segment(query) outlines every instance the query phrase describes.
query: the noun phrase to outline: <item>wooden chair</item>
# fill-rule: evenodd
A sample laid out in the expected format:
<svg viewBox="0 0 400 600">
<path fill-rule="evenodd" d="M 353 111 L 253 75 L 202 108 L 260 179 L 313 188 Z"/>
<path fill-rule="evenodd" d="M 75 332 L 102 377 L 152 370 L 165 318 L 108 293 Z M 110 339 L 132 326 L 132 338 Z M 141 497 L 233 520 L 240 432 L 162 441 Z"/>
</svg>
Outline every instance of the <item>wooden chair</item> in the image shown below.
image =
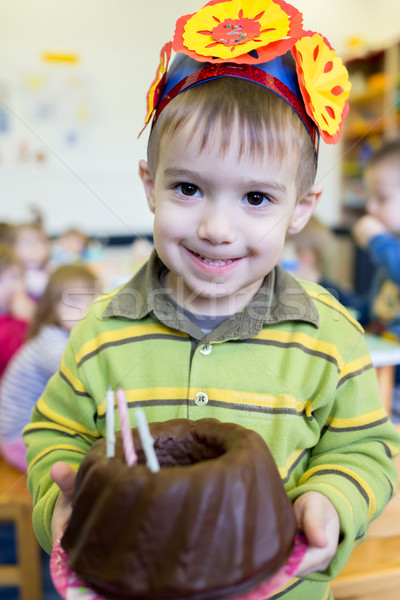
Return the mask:
<svg viewBox="0 0 400 600">
<path fill-rule="evenodd" d="M 26 476 L 9 465 L 0 457 L 0 524 L 10 523 L 14 524 L 17 561 L 16 565 L 0 565 L 0 587 L 18 587 L 21 600 L 42 600 L 41 570 L 40 549 L 33 531 L 32 522 L 32 500 L 26 486 Z"/>
<path fill-rule="evenodd" d="M 331 583 L 335 600 L 398 600 L 400 596 L 400 491 L 390 502 L 380 517 L 371 524 L 367 540 L 354 550 L 346 566 L 339 576 Z M 400 457 L 397 457 L 396 464 L 400 478 Z"/>
</svg>

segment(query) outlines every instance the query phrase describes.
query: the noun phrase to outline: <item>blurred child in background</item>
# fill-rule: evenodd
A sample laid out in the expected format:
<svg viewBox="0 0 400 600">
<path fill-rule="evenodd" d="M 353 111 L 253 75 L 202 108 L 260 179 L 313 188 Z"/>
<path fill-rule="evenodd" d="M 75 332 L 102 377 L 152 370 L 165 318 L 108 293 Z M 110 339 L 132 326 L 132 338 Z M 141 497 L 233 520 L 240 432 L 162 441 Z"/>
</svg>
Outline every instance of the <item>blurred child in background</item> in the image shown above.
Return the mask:
<svg viewBox="0 0 400 600">
<path fill-rule="evenodd" d="M 25 270 L 25 276 L 26 288 L 29 296 L 36 301 L 40 298 L 46 286 L 49 274 L 49 270 L 48 266 L 51 246 L 49 238 L 41 225 L 34 223 L 26 223 L 16 227 L 15 246 L 15 251 Z"/>
<path fill-rule="evenodd" d="M 319 283 L 329 269 L 329 257 L 332 256 L 332 249 L 334 242 L 334 236 L 327 226 L 326 226 L 316 217 L 313 214 L 310 219 L 302 231 L 294 235 L 289 234 L 286 239 L 286 245 L 291 246 L 294 259 L 294 275 L 299 278 Z"/>
<path fill-rule="evenodd" d="M 82 231 L 76 228 L 69 228 L 61 234 L 53 245 L 52 254 L 52 262 L 56 264 L 71 264 L 85 261 L 87 257 L 87 252 L 90 242 L 90 238 Z"/>
<path fill-rule="evenodd" d="M 6 244 L 0 244 L 0 378 L 8 362 L 24 341 L 28 325 L 33 316 L 35 305 L 27 295 L 24 283 L 24 277 L 23 268 L 20 262 L 17 258 L 12 247 Z"/>
<path fill-rule="evenodd" d="M 365 181 L 368 193 L 368 198 L 366 208 L 367 214 L 357 221 L 353 229 L 353 234 L 357 244 L 367 252 L 372 262 L 377 268 L 368 302 L 368 315 L 370 327 L 378 331 L 388 331 L 400 341 L 400 179 L 400 138 L 385 144 L 373 154 L 365 169 Z M 400 422 L 400 369 L 397 368 L 396 385 L 393 408 L 393 417 L 396 422 Z"/>
<path fill-rule="evenodd" d="M 293 246 L 296 259 L 295 268 L 293 275 L 298 278 L 318 283 L 324 287 L 340 301 L 343 305 L 354 310 L 359 321 L 365 324 L 366 318 L 366 299 L 342 283 L 337 281 L 331 274 L 333 263 L 337 258 L 337 249 L 335 235 L 326 225 L 313 215 L 302 231 L 295 235 L 288 235 L 286 243 Z"/>
<path fill-rule="evenodd" d="M 88 306 L 99 291 L 97 277 L 83 265 L 66 265 L 60 267 L 52 273 L 44 293 L 40 299 L 28 335 L 28 340 L 13 357 L 4 373 L 0 386 L 0 440 L 2 454 L 7 461 L 23 472 L 26 468 L 25 456 L 26 450 L 21 433 L 24 426 L 29 422 L 32 409 L 44 390 L 48 381 L 57 369 L 71 330 L 75 323 L 85 316 Z"/>
</svg>

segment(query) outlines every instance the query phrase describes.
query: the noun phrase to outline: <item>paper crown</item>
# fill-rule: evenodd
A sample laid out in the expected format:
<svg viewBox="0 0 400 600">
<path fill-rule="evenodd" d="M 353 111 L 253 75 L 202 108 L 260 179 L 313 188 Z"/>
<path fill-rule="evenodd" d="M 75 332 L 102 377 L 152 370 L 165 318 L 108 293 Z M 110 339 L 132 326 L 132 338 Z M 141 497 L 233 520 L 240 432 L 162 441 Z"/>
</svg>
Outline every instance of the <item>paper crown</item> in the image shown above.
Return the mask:
<svg viewBox="0 0 400 600">
<path fill-rule="evenodd" d="M 147 95 L 147 112 L 145 127 L 154 114 L 153 124 L 164 107 L 181 92 L 211 79 L 227 76 L 251 80 L 270 89 L 291 105 L 303 122 L 317 150 L 318 146 L 318 132 L 326 143 L 334 144 L 339 141 L 343 121 L 349 109 L 347 100 L 351 87 L 347 70 L 325 37 L 317 33 L 303 30 L 302 13 L 282 0 L 211 0 L 194 14 L 184 16 L 177 20 L 173 41 L 165 44 L 161 50 L 160 61 L 156 76 Z M 168 69 L 172 51 L 178 53 Z"/>
</svg>

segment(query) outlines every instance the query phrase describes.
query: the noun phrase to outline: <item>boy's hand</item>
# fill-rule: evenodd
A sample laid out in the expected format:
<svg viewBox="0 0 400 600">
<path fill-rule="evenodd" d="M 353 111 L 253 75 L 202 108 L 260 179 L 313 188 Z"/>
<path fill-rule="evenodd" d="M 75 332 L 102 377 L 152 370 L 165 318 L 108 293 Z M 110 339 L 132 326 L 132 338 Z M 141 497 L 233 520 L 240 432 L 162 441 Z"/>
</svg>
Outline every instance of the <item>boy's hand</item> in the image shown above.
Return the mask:
<svg viewBox="0 0 400 600">
<path fill-rule="evenodd" d="M 52 531 L 52 539 L 54 544 L 56 539 L 68 521 L 71 513 L 72 499 L 73 499 L 76 475 L 74 469 L 64 462 L 57 462 L 52 467 L 50 471 L 50 475 L 61 491 L 61 493 L 57 499 L 54 508 L 51 525 Z"/>
<path fill-rule="evenodd" d="M 360 247 L 365 248 L 371 239 L 376 236 L 387 232 L 387 229 L 382 222 L 369 215 L 365 215 L 358 220 L 355 224 L 352 230 L 353 236 L 355 240 Z"/>
<path fill-rule="evenodd" d="M 312 572 L 325 570 L 336 552 L 338 544 L 340 529 L 340 521 L 336 510 L 328 498 L 318 492 L 308 492 L 298 497 L 293 506 L 299 529 L 304 533 L 307 539 L 309 546 L 297 572 L 296 576 L 302 577 Z"/>
</svg>

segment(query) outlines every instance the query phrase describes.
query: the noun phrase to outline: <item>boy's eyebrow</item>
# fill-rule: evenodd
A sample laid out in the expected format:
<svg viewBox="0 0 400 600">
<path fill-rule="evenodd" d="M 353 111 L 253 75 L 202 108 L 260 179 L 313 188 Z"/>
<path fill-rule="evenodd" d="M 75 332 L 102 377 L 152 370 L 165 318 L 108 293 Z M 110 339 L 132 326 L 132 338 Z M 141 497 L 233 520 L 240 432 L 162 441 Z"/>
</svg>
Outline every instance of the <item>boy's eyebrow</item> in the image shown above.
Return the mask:
<svg viewBox="0 0 400 600">
<path fill-rule="evenodd" d="M 171 168 L 166 168 L 163 172 L 164 175 L 168 177 L 181 178 L 189 178 L 193 176 L 198 176 L 198 173 L 187 169 L 183 169 L 175 168 L 169 167 Z"/>
<path fill-rule="evenodd" d="M 266 188 L 284 193 L 287 191 L 287 186 L 283 182 L 275 181 L 270 181 L 247 179 L 242 178 L 239 182 L 241 186 L 246 187 L 250 189 L 256 190 L 260 188 Z M 198 173 L 187 169 L 171 168 L 173 167 L 164 169 L 164 175 L 168 177 L 187 179 L 191 179 L 193 177 L 200 178 L 198 177 L 204 177 L 203 173 Z"/>
<path fill-rule="evenodd" d="M 250 180 L 242 179 L 241 182 L 245 187 L 256 190 L 260 188 L 265 189 L 270 189 L 274 191 L 279 191 L 283 193 L 287 192 L 287 186 L 282 182 L 277 181 L 273 181 L 267 180 L 269 181 Z"/>
</svg>

